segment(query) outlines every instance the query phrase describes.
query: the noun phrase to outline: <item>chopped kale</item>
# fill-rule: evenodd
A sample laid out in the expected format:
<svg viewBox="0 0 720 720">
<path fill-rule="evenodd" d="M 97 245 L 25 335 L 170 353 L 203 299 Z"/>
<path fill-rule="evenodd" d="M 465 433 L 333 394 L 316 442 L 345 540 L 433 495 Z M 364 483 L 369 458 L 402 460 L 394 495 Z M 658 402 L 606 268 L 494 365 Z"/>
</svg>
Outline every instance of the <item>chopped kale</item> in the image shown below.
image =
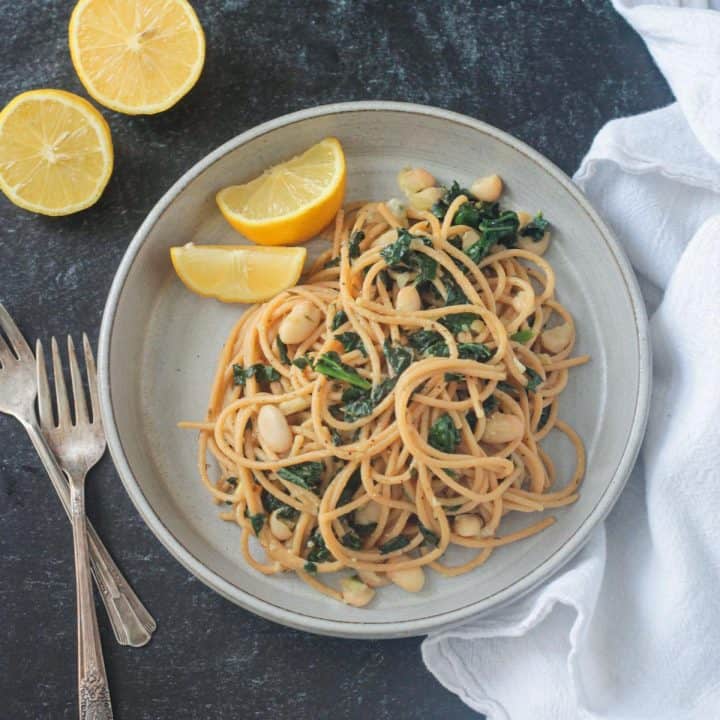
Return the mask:
<svg viewBox="0 0 720 720">
<path fill-rule="evenodd" d="M 292 365 L 302 370 L 309 366 L 312 366 L 312 359 L 308 355 L 302 356 L 292 359 Z"/>
<path fill-rule="evenodd" d="M 438 343 L 444 342 L 441 334 L 438 332 L 430 330 L 418 330 L 408 336 L 408 343 L 419 353 L 426 354 L 429 348 Z"/>
<path fill-rule="evenodd" d="M 488 416 L 495 412 L 499 406 L 499 401 L 494 395 L 490 395 L 483 403 L 483 409 L 485 416 Z M 472 429 L 474 430 L 474 426 Z"/>
<path fill-rule="evenodd" d="M 233 365 L 233 375 L 234 385 L 239 386 L 244 386 L 250 377 L 255 377 L 260 382 L 270 382 L 279 380 L 280 376 L 277 370 L 270 365 L 266 365 L 258 363 L 244 368 L 243 366 L 236 364 Z"/>
<path fill-rule="evenodd" d="M 353 549 L 358 550 L 362 548 L 362 540 L 355 531 L 351 529 L 344 534 L 340 541 L 343 546 Z"/>
<path fill-rule="evenodd" d="M 443 276 L 442 280 L 447 292 L 447 295 L 445 299 L 445 304 L 449 306 L 454 305 L 468 304 L 469 302 L 467 297 L 451 275 L 446 272 Z"/>
<path fill-rule="evenodd" d="M 497 218 L 484 220 L 480 224 L 478 228 L 488 245 L 499 244 L 509 247 L 513 247 L 515 243 L 519 222 L 517 214 L 513 211 L 503 211 Z"/>
<path fill-rule="evenodd" d="M 389 366 L 392 369 L 395 376 L 399 375 L 411 365 L 412 361 L 412 352 L 408 349 L 399 345 L 392 345 L 387 338 L 383 344 L 383 351 Z"/>
<path fill-rule="evenodd" d="M 419 524 L 419 529 L 424 539 L 424 543 L 436 547 L 439 542 L 439 538 L 437 534 L 430 530 L 420 523 Z"/>
<path fill-rule="evenodd" d="M 448 315 L 441 318 L 439 322 L 450 330 L 454 334 L 467 330 L 478 317 L 475 313 L 469 312 L 461 312 Z"/>
<path fill-rule="evenodd" d="M 408 545 L 410 540 L 407 536 L 399 535 L 390 539 L 381 545 L 379 546 L 380 554 L 387 554 L 400 549 Z"/>
<path fill-rule="evenodd" d="M 352 474 L 348 480 L 338 500 L 338 505 L 341 506 L 351 502 L 354 496 L 361 484 L 361 472 L 359 467 Z"/>
<path fill-rule="evenodd" d="M 371 386 L 371 382 L 361 377 L 355 369 L 341 362 L 339 356 L 336 352 L 332 351 L 320 356 L 315 365 L 315 370 L 329 377 L 346 382 L 362 389 L 369 389 Z"/>
<path fill-rule="evenodd" d="M 466 225 L 473 228 L 477 228 L 482 218 L 481 213 L 472 202 L 467 202 L 462 204 L 455 215 L 453 221 L 453 225 Z"/>
<path fill-rule="evenodd" d="M 476 428 L 478 419 L 476 414 L 474 410 L 470 410 L 466 415 L 466 420 L 471 431 L 474 432 Z"/>
<path fill-rule="evenodd" d="M 324 466 L 322 462 L 305 462 L 281 468 L 277 471 L 278 476 L 287 481 L 295 484 L 305 489 L 316 492 L 321 483 Z"/>
<path fill-rule="evenodd" d="M 486 257 L 492 244 L 492 235 L 484 235 L 474 243 L 465 251 L 469 258 L 478 264 Z"/>
<path fill-rule="evenodd" d="M 527 368 L 525 372 L 528 379 L 528 382 L 526 388 L 527 392 L 535 392 L 536 390 L 543 381 L 543 378 L 535 371 L 531 368 Z"/>
<path fill-rule="evenodd" d="M 249 508 L 245 508 L 245 515 L 249 520 L 253 530 L 256 536 L 258 536 L 264 524 L 265 518 L 265 514 L 263 513 L 252 514 L 249 512 Z"/>
<path fill-rule="evenodd" d="M 514 397 L 517 397 L 517 388 L 511 384 L 505 381 L 500 381 L 497 386 L 497 390 L 498 389 Z"/>
<path fill-rule="evenodd" d="M 286 344 L 278 336 L 276 339 L 277 349 L 278 347 L 278 352 L 281 362 L 285 365 L 289 365 L 290 361 L 288 356 Z"/>
<path fill-rule="evenodd" d="M 349 253 L 349 257 L 352 259 L 359 257 L 361 253 L 360 244 L 365 237 L 364 231 L 355 231 L 350 235 L 348 249 Z"/>
<path fill-rule="evenodd" d="M 423 283 L 434 279 L 437 271 L 437 262 L 421 252 L 411 249 L 413 242 L 422 243 L 428 246 L 432 244 L 429 238 L 411 235 L 405 228 L 397 229 L 398 239 L 381 250 L 381 255 L 389 267 L 399 270 L 410 270 L 417 271 L 416 284 Z"/>
<path fill-rule="evenodd" d="M 524 237 L 529 237 L 536 241 L 541 241 L 550 224 L 543 216 L 542 212 L 538 212 L 534 218 L 525 226 L 520 230 L 520 235 Z"/>
<path fill-rule="evenodd" d="M 354 530 L 361 538 L 366 537 L 372 534 L 377 527 L 377 523 L 373 522 L 365 524 L 359 524 L 353 522 L 352 526 Z"/>
<path fill-rule="evenodd" d="M 451 418 L 448 414 L 443 414 L 433 423 L 428 434 L 428 441 L 431 446 L 436 449 L 446 453 L 453 453 L 461 438 L 459 430 L 455 427 Z"/>
<path fill-rule="evenodd" d="M 533 338 L 535 333 L 529 329 L 525 329 L 517 332 L 510 336 L 510 340 L 520 343 L 524 343 Z"/>
<path fill-rule="evenodd" d="M 313 574 L 317 573 L 317 565 L 313 562 L 307 561 L 304 566 L 304 571 L 308 573 Z"/>
<path fill-rule="evenodd" d="M 331 328 L 334 332 L 336 330 L 348 321 L 348 317 L 344 310 L 340 310 L 335 313 L 331 324 Z"/>
<path fill-rule="evenodd" d="M 550 404 L 544 407 L 541 413 L 537 426 L 537 430 L 541 430 L 545 426 L 548 421 L 550 414 L 552 405 Z"/>
<path fill-rule="evenodd" d="M 343 445 L 344 443 L 343 439 L 339 432 L 336 429 L 332 428 L 330 432 L 332 441 L 335 446 Z"/>
<path fill-rule="evenodd" d="M 363 355 L 367 358 L 367 351 L 358 333 L 347 331 L 349 332 L 337 333 L 334 337 L 341 342 L 344 347 L 345 352 L 350 352 L 356 349 L 360 350 Z"/>
<path fill-rule="evenodd" d="M 331 268 L 338 267 L 340 263 L 340 256 L 339 256 L 332 258 L 323 264 L 323 269 L 327 269 Z"/>
<path fill-rule="evenodd" d="M 307 546 L 310 550 L 307 556 L 307 560 L 312 563 L 333 561 L 335 559 L 327 548 L 323 536 L 318 528 L 309 539 L 307 542 Z"/>
</svg>

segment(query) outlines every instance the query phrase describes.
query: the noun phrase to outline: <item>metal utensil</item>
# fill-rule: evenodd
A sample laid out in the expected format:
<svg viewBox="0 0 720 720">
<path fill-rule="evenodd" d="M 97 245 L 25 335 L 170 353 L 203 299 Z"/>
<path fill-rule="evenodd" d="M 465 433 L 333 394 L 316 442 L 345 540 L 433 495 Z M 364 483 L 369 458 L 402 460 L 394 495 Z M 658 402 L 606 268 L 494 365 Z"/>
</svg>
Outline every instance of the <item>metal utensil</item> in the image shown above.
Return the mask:
<svg viewBox="0 0 720 720">
<path fill-rule="evenodd" d="M 39 428 L 34 405 L 37 392 L 35 358 L 27 343 L 4 306 L 0 302 L 0 329 L 7 338 L 7 342 L 0 333 L 0 411 L 16 418 L 25 428 L 48 474 L 66 512 L 70 518 L 70 495 L 67 481 Z M 140 647 L 148 643 L 157 626 L 153 618 L 140 601 L 115 563 L 89 521 L 87 531 L 91 560 L 92 573 L 109 617 L 116 638 L 119 644 Z"/>
<path fill-rule="evenodd" d="M 83 384 L 72 338 L 68 335 L 68 354 L 73 400 L 73 414 L 72 418 L 57 341 L 53 336 L 51 341 L 57 416 L 57 425 L 54 419 L 43 348 L 39 340 L 36 344 L 36 359 L 39 415 L 43 434 L 69 480 L 70 494 L 70 519 L 72 523 L 76 579 L 78 663 L 78 695 L 80 720 L 112 720 L 113 716 L 90 575 L 90 563 L 85 506 L 85 482 L 88 471 L 99 461 L 107 448 L 99 414 L 95 363 L 87 336 L 83 335 L 86 374 L 90 398 L 90 413 L 88 409 Z"/>
</svg>

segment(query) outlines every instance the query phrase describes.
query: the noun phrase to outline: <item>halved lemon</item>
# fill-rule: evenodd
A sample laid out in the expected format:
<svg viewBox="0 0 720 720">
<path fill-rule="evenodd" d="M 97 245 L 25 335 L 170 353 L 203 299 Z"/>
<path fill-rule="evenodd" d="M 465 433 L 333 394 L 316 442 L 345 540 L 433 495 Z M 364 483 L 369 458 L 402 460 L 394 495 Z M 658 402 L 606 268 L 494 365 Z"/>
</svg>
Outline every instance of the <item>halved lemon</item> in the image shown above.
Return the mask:
<svg viewBox="0 0 720 720">
<path fill-rule="evenodd" d="M 205 36 L 199 21 L 191 5 L 185 0 L 80 0 L 74 8 L 69 25 L 69 43 L 72 62 L 81 81 L 91 96 L 104 106 L 126 114 L 153 114 L 161 112 L 176 104 L 196 83 L 202 70 L 205 56 Z"/>
<path fill-rule="evenodd" d="M 216 298 L 224 302 L 253 303 L 265 301 L 297 283 L 302 271 L 307 253 L 306 248 L 275 248 L 250 246 L 200 245 L 190 244 L 171 248 L 171 259 L 178 276 L 189 289 L 198 294 Z"/>
<path fill-rule="evenodd" d="M 53 216 L 71 214 L 93 205 L 100 197 L 111 175 L 113 167 L 113 148 L 109 127 L 100 113 L 87 100 L 68 92 L 51 89 L 38 89 L 17 95 L 0 113 L 0 188 L 13 203 L 27 210 Z"/>
<path fill-rule="evenodd" d="M 336 138 L 326 138 L 300 155 L 273 167 L 246 184 L 227 187 L 219 192 L 216 197 L 220 210 L 231 225 L 251 240 L 262 245 L 291 245 L 309 240 L 330 223 L 342 204 L 346 178 L 346 165 L 342 146 Z"/>
</svg>

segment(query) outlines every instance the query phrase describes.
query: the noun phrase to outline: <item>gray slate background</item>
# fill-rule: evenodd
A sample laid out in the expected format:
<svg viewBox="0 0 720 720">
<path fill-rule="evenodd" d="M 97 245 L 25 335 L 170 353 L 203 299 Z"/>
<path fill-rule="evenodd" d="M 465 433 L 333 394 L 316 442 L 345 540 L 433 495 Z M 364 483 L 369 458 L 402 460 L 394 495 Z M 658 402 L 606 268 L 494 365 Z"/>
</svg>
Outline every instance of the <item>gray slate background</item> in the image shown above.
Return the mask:
<svg viewBox="0 0 720 720">
<path fill-rule="evenodd" d="M 445 107 L 485 120 L 527 141 L 571 175 L 599 128 L 611 118 L 641 112 L 672 102 L 671 94 L 636 34 L 601 0 L 514 0 L 510 2 L 420 0 L 413 3 L 365 0 L 256 2 L 236 0 L 195 0 L 208 39 L 207 64 L 197 87 L 174 109 L 159 116 L 133 118 L 104 110 L 113 132 L 117 166 L 103 199 L 91 210 L 61 220 L 36 217 L 13 207 L 0 195 L 0 297 L 29 338 L 87 330 L 95 342 L 104 301 L 120 257 L 147 212 L 177 177 L 219 144 L 258 123 L 287 112 L 332 101 L 367 99 L 405 100 Z M 463 719 L 477 716 L 434 681 L 421 664 L 418 639 L 368 642 L 320 638 L 284 628 L 248 614 L 204 587 L 165 552 L 139 519 L 107 457 L 90 476 L 88 504 L 95 526 L 160 624 L 152 645 L 139 651 L 116 646 L 102 611 L 99 616 L 117 720 L 209 720 L 237 718 L 284 718 Z M 14 421 L 0 416 L 0 720 L 76 718 L 74 599 L 71 532 L 25 435 Z M 36 87 L 58 87 L 85 94 L 70 64 L 65 31 L 73 3 L 61 0 L 0 1 L 0 105 L 19 92 Z"/>
</svg>

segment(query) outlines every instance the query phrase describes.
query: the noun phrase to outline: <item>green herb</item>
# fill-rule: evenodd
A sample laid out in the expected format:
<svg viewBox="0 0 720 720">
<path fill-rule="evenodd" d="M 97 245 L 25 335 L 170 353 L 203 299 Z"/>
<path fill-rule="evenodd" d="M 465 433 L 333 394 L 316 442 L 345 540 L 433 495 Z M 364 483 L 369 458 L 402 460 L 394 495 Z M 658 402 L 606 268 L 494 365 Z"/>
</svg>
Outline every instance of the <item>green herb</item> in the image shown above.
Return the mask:
<svg viewBox="0 0 720 720">
<path fill-rule="evenodd" d="M 528 341 L 534 337 L 534 332 L 529 329 L 525 329 L 517 332 L 510 336 L 510 340 L 520 343 L 524 343 Z"/>
<path fill-rule="evenodd" d="M 334 337 L 341 342 L 344 347 L 345 352 L 350 352 L 357 349 L 360 350 L 363 356 L 367 357 L 367 352 L 361 338 L 357 333 L 350 331 L 337 334 Z"/>
<path fill-rule="evenodd" d="M 292 360 L 292 365 L 302 370 L 307 367 L 312 365 L 312 360 L 308 355 L 297 357 Z"/>
<path fill-rule="evenodd" d="M 454 334 L 467 330 L 478 317 L 475 313 L 469 312 L 461 312 L 445 316 L 440 319 L 439 322 L 450 330 Z"/>
<path fill-rule="evenodd" d="M 348 321 L 348 317 L 344 310 L 340 310 L 335 313 L 331 324 L 331 328 L 334 332 L 336 330 Z"/>
<path fill-rule="evenodd" d="M 381 251 L 381 255 L 389 267 L 400 270 L 404 269 L 416 271 L 417 275 L 414 283 L 419 284 L 435 279 L 437 270 L 437 262 L 423 253 L 412 249 L 413 244 L 421 243 L 427 246 L 432 246 L 430 239 L 426 237 L 413 236 L 405 228 L 399 228 L 397 232 L 398 238 L 395 242 L 384 247 Z"/>
<path fill-rule="evenodd" d="M 363 524 L 352 523 L 352 526 L 355 531 L 361 538 L 369 536 L 373 533 L 377 526 L 376 521 L 371 523 Z"/>
<path fill-rule="evenodd" d="M 327 548 L 324 540 L 320 531 L 317 529 L 307 542 L 307 546 L 310 550 L 307 556 L 307 560 L 314 563 L 321 562 L 327 562 L 335 559 Z"/>
<path fill-rule="evenodd" d="M 499 401 L 494 395 L 490 395 L 483 403 L 483 409 L 485 416 L 488 416 L 495 412 L 499 406 Z M 472 429 L 474 430 L 474 426 Z"/>
<path fill-rule="evenodd" d="M 349 252 L 349 257 L 352 259 L 359 257 L 361 253 L 360 244 L 365 237 L 364 231 L 355 231 L 350 235 L 348 248 Z"/>
<path fill-rule="evenodd" d="M 233 364 L 233 375 L 234 385 L 239 386 L 244 386 L 249 378 L 254 376 L 260 382 L 270 382 L 279 380 L 280 376 L 277 370 L 270 365 L 266 365 L 260 363 L 251 365 L 246 368 L 240 365 Z"/>
<path fill-rule="evenodd" d="M 249 520 L 256 536 L 258 536 L 264 524 L 265 518 L 265 514 L 263 513 L 251 514 L 246 506 L 245 515 Z"/>
<path fill-rule="evenodd" d="M 525 389 L 529 392 L 535 392 L 539 385 L 543 383 L 543 378 L 535 371 L 531 368 L 527 368 L 525 372 L 528 379 L 528 382 Z"/>
<path fill-rule="evenodd" d="M 277 349 L 278 347 L 278 352 L 281 362 L 285 365 L 289 365 L 290 361 L 288 356 L 286 344 L 278 336 L 276 339 Z"/>
<path fill-rule="evenodd" d="M 287 481 L 297 485 L 305 489 L 315 492 L 321 483 L 324 466 L 322 462 L 305 462 L 281 468 L 277 471 L 278 476 Z"/>
<path fill-rule="evenodd" d="M 549 418 L 551 410 L 551 404 L 544 407 L 541 413 L 537 426 L 537 430 L 541 430 L 546 424 Z"/>
<path fill-rule="evenodd" d="M 455 427 L 451 418 L 448 414 L 443 414 L 434 422 L 429 431 L 428 436 L 428 441 L 431 446 L 436 449 L 446 453 L 453 453 L 461 438 L 459 430 Z"/>
<path fill-rule="evenodd" d="M 303 570 L 308 573 L 313 574 L 317 573 L 317 565 L 313 562 L 309 562 L 309 561 L 305 563 Z"/>
<path fill-rule="evenodd" d="M 348 547 L 352 549 L 358 550 L 362 548 L 362 543 L 361 539 L 356 532 L 351 529 L 343 535 L 340 541 L 343 546 Z"/>
<path fill-rule="evenodd" d="M 469 258 L 478 264 L 486 257 L 492 244 L 492 235 L 484 235 L 474 243 L 465 251 Z"/>
<path fill-rule="evenodd" d="M 408 545 L 411 539 L 403 535 L 399 535 L 392 538 L 378 547 L 381 554 L 387 554 L 400 549 Z"/>
<path fill-rule="evenodd" d="M 535 242 L 542 240 L 542 239 L 550 224 L 543 216 L 542 212 L 538 212 L 533 220 L 521 229 L 520 235 L 524 237 L 531 237 Z"/>
<path fill-rule="evenodd" d="M 419 529 L 424 539 L 424 543 L 433 546 L 437 546 L 439 542 L 439 538 L 437 534 L 430 530 L 420 523 L 419 525 Z"/>
<path fill-rule="evenodd" d="M 456 214 L 453 220 L 453 225 L 466 225 L 473 228 L 477 228 L 482 218 L 480 211 L 476 208 L 474 204 L 470 202 L 466 202 L 461 205 Z"/>
<path fill-rule="evenodd" d="M 355 369 L 341 362 L 339 356 L 336 352 L 332 351 L 320 356 L 315 365 L 315 370 L 329 377 L 346 382 L 356 387 L 363 389 L 369 389 L 372 385 L 369 381 L 361 377 Z"/>
<path fill-rule="evenodd" d="M 340 263 L 340 257 L 338 256 L 331 259 L 324 263 L 323 268 L 323 269 L 327 269 L 335 267 L 338 267 Z"/>
<path fill-rule="evenodd" d="M 466 420 L 471 431 L 474 432 L 476 428 L 478 419 L 476 414 L 474 410 L 470 410 L 466 415 Z"/>
<path fill-rule="evenodd" d="M 355 494 L 359 488 L 362 480 L 360 468 L 357 468 L 352 474 L 348 480 L 338 500 L 338 505 L 341 506 L 351 502 Z"/>
<path fill-rule="evenodd" d="M 339 432 L 333 427 L 330 432 L 332 441 L 335 446 L 343 445 L 344 443 L 343 439 Z"/>
<path fill-rule="evenodd" d="M 392 369 L 395 376 L 399 375 L 411 365 L 412 361 L 412 352 L 408 349 L 399 345 L 392 345 L 387 338 L 383 344 L 383 351 L 389 366 Z"/>
</svg>

